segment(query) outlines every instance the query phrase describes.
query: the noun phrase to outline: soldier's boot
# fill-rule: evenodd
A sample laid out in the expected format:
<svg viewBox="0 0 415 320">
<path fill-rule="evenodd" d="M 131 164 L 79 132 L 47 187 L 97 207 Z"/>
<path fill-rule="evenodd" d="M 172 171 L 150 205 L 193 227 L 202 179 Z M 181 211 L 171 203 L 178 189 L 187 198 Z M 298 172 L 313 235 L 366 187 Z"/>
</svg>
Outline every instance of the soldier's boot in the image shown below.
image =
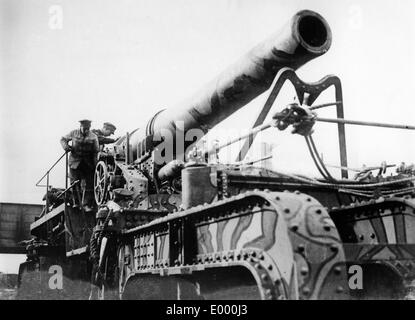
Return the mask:
<svg viewBox="0 0 415 320">
<path fill-rule="evenodd" d="M 78 208 L 80 207 L 82 202 L 81 193 L 80 189 L 79 184 L 76 184 L 73 188 L 73 193 L 72 191 L 73 199 L 73 203 L 72 207 L 74 208 Z"/>
<path fill-rule="evenodd" d="M 85 179 L 82 179 L 81 185 L 82 195 L 81 199 L 82 207 L 85 213 L 86 212 L 90 212 L 91 210 L 91 209 L 88 203 L 88 198 L 86 192 L 86 183 Z"/>
<path fill-rule="evenodd" d="M 83 186 L 83 194 L 82 199 L 83 207 L 85 212 L 90 212 L 94 211 L 94 204 L 93 189 L 91 189 L 91 186 L 90 186 L 85 183 Z"/>
</svg>

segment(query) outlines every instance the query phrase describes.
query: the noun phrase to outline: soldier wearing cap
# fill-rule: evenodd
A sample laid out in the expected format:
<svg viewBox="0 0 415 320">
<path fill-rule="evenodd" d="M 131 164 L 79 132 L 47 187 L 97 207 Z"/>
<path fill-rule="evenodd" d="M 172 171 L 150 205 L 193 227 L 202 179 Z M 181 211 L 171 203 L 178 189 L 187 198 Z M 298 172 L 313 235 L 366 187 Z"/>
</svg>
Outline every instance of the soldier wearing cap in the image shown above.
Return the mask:
<svg viewBox="0 0 415 320">
<path fill-rule="evenodd" d="M 91 290 L 89 300 L 95 299 L 98 294 L 98 290 L 101 285 L 103 280 L 102 275 L 99 268 L 100 250 L 101 242 L 105 226 L 105 222 L 109 213 L 109 207 L 103 206 L 99 208 L 96 214 L 96 225 L 94 228 L 90 241 L 89 251 L 90 253 L 90 261 L 92 265 L 91 278 Z"/>
<path fill-rule="evenodd" d="M 104 282 L 106 287 L 105 292 L 106 298 L 112 299 L 118 297 L 118 283 L 115 275 L 117 266 L 117 262 L 113 258 L 116 254 L 118 239 L 115 235 L 118 231 L 115 217 L 120 207 L 117 205 L 102 205 L 96 213 L 96 225 L 90 240 L 90 261 L 92 266 L 91 275 L 91 283 L 90 300 L 99 297 L 100 299 L 100 288 L 102 289 Z"/>
<path fill-rule="evenodd" d="M 102 145 L 116 142 L 119 139 L 107 138 L 110 136 L 114 134 L 116 129 L 115 125 L 112 124 L 108 122 L 105 122 L 102 129 L 93 129 L 92 132 L 97 135 L 100 147 Z"/>
<path fill-rule="evenodd" d="M 91 124 L 91 120 L 80 120 L 80 128 L 72 131 L 61 138 L 60 143 L 65 151 L 70 152 L 69 159 L 69 175 L 71 182 L 71 184 L 78 180 L 80 181 L 85 180 L 85 191 L 82 204 L 84 207 L 85 211 L 93 211 L 93 198 L 94 174 L 97 157 L 99 150 L 99 144 L 98 137 L 90 131 Z M 74 186 L 74 207 L 81 205 L 80 197 L 81 191 L 80 185 L 79 183 Z M 68 144 L 72 140 L 72 146 Z"/>
</svg>

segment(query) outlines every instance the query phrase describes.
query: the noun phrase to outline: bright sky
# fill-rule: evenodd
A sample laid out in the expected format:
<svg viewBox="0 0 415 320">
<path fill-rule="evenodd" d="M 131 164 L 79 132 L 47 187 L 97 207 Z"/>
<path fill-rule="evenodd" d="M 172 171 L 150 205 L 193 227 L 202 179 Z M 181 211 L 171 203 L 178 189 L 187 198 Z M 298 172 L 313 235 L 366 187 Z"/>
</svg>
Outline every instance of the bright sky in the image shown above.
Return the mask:
<svg viewBox="0 0 415 320">
<path fill-rule="evenodd" d="M 0 202 L 40 203 L 44 190 L 34 187 L 35 182 L 62 152 L 59 142 L 60 137 L 78 126 L 77 120 L 87 117 L 93 119 L 96 128 L 106 121 L 116 123 L 118 136 L 144 125 L 147 119 L 161 108 L 173 107 L 191 95 L 252 47 L 280 28 L 297 10 L 310 9 L 319 12 L 328 22 L 332 30 L 333 42 L 329 52 L 300 69 L 298 73 L 306 81 L 316 81 L 328 74 L 338 75 L 342 81 L 346 119 L 351 119 L 415 125 L 413 98 L 415 90 L 415 3 L 410 0 L 379 1 L 265 0 L 130 0 L 105 1 L 101 0 L 0 0 L 0 159 Z M 385 159 L 388 163 L 415 162 L 414 132 L 399 130 L 350 127 L 346 131 L 350 166 L 376 165 Z M 302 139 L 285 132 L 271 131 L 266 137 L 276 145 L 276 166 L 285 170 L 314 173 Z M 327 162 L 338 163 L 335 125 L 317 124 L 315 138 Z M 218 128 L 232 128 L 247 129 L 265 100 L 264 95 L 237 113 Z M 292 102 L 292 91 L 285 94 L 279 106 Z M 323 110 L 320 116 L 333 117 L 333 111 Z M 52 183 L 61 180 L 61 172 L 52 177 Z M 333 101 L 333 96 L 326 95 L 325 101 Z"/>
</svg>

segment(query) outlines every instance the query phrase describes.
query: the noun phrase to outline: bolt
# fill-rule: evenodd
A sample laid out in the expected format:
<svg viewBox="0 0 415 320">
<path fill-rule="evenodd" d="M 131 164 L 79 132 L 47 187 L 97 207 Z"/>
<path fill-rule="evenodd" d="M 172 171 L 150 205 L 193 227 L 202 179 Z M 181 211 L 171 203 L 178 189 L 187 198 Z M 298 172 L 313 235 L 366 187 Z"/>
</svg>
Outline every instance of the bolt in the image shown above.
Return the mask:
<svg viewBox="0 0 415 320">
<path fill-rule="evenodd" d="M 335 274 L 339 274 L 337 275 L 341 274 L 341 268 L 337 266 L 337 267 L 334 268 L 334 270 Z"/>
<path fill-rule="evenodd" d="M 337 293 L 342 293 L 344 290 L 345 289 L 341 286 L 338 286 L 336 290 Z"/>
</svg>

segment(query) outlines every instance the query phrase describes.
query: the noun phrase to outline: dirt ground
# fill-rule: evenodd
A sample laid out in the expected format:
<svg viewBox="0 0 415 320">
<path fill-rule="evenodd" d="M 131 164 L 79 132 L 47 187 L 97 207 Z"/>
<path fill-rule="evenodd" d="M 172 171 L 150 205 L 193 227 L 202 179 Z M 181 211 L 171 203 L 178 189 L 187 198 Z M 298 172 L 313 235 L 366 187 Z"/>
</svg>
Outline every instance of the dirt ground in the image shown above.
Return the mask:
<svg viewBox="0 0 415 320">
<path fill-rule="evenodd" d="M 0 300 L 14 300 L 16 296 L 17 290 L 16 288 L 0 288 Z"/>
</svg>

